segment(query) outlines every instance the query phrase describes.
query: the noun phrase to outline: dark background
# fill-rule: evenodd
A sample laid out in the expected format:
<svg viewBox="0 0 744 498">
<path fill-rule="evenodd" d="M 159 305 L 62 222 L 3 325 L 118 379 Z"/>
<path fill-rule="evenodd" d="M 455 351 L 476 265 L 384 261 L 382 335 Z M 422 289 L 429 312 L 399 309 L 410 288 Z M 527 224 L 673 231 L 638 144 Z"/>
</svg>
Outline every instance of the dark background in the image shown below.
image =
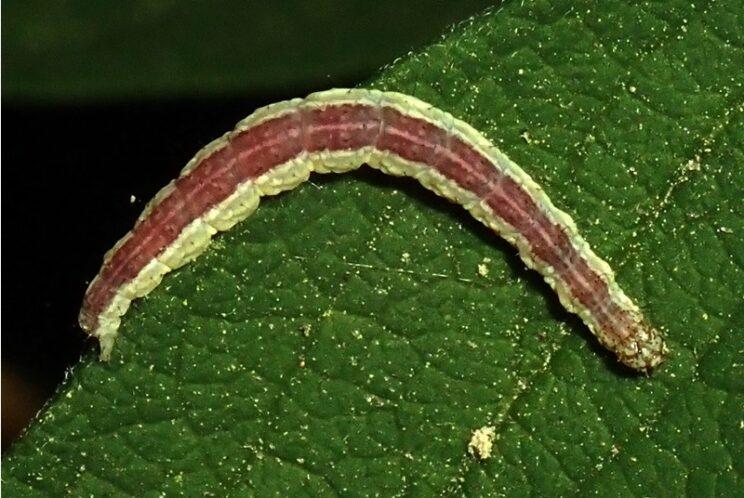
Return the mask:
<svg viewBox="0 0 744 498">
<path fill-rule="evenodd" d="M 97 346 L 77 327 L 77 311 L 88 282 L 98 270 L 103 253 L 129 230 L 147 200 L 173 177 L 200 147 L 232 127 L 239 119 L 270 102 L 336 86 L 354 86 L 370 78 L 383 65 L 433 41 L 449 25 L 484 9 L 491 1 L 450 2 L 445 0 L 314 1 L 287 0 L 282 2 L 52 1 L 28 0 L 2 3 L 2 235 L 5 242 L 2 248 L 2 444 L 4 451 L 63 379 L 67 368 Z"/>
</svg>

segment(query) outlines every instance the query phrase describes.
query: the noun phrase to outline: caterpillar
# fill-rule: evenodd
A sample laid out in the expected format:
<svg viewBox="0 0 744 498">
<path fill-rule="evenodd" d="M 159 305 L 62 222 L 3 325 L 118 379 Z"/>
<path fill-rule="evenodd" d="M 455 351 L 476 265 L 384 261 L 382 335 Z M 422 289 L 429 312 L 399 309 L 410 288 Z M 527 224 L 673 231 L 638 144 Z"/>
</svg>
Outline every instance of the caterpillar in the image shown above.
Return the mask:
<svg viewBox="0 0 744 498">
<path fill-rule="evenodd" d="M 263 107 L 238 123 L 234 129 L 200 149 L 179 174 L 148 203 L 133 228 L 105 256 L 100 271 L 87 288 L 79 316 L 80 327 L 100 340 L 101 359 L 109 359 L 121 320 L 132 300 L 143 297 L 159 284 L 164 275 L 201 255 L 217 232 L 227 230 L 256 210 L 261 197 L 291 189 L 309 178 L 310 173 L 342 173 L 367 164 L 391 175 L 413 177 L 428 189 L 464 207 L 471 215 L 515 246 L 526 266 L 539 272 L 556 293 L 565 309 L 578 314 L 602 345 L 616 354 L 619 362 L 644 373 L 661 363 L 668 351 L 663 336 L 646 322 L 639 308 L 619 287 L 610 266 L 596 255 L 580 235 L 571 216 L 556 208 L 539 185 L 477 130 L 448 113 L 405 94 L 363 89 L 333 89 Z"/>
</svg>

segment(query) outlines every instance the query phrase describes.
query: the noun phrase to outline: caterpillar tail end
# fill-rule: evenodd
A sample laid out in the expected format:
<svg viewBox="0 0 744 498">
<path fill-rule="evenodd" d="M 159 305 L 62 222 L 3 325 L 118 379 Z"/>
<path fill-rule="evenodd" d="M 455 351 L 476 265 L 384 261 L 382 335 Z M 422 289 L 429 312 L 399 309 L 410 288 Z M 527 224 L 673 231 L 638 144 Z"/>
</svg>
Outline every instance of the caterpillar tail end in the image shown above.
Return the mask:
<svg viewBox="0 0 744 498">
<path fill-rule="evenodd" d="M 109 362 L 117 334 L 116 328 L 103 326 L 94 316 L 93 318 L 84 305 L 78 315 L 78 321 L 80 326 L 83 331 L 99 340 L 100 351 L 99 360 Z"/>
<path fill-rule="evenodd" d="M 99 340 L 100 348 L 99 361 L 109 361 L 111 357 L 111 353 L 115 342 L 116 334 L 101 334 L 96 336 Z"/>
</svg>

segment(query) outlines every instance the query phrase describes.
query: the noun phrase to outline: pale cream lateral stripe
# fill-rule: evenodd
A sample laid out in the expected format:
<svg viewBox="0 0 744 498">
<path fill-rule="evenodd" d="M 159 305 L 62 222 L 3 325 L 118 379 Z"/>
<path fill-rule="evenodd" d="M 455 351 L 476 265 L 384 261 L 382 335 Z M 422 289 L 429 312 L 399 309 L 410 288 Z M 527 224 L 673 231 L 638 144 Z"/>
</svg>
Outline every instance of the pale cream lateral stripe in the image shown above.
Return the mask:
<svg viewBox="0 0 744 498">
<path fill-rule="evenodd" d="M 116 337 L 121 317 L 127 310 L 132 299 L 144 296 L 157 286 L 165 274 L 193 260 L 207 248 L 212 236 L 219 230 L 226 230 L 251 215 L 258 206 L 260 197 L 274 195 L 293 188 L 307 180 L 312 171 L 320 173 L 341 173 L 355 169 L 366 163 L 391 175 L 413 177 L 429 190 L 467 207 L 475 218 L 499 233 L 508 233 L 508 240 L 522 251 L 528 251 L 529 245 L 516 231 L 502 222 L 471 192 L 464 189 L 424 164 L 407 161 L 395 155 L 369 147 L 355 152 L 323 152 L 311 154 L 304 153 L 299 157 L 275 168 L 254 180 L 250 180 L 240 184 L 235 193 L 184 228 L 175 241 L 133 279 L 118 290 L 112 302 L 99 317 L 99 325 L 93 333 L 101 341 L 101 359 L 108 359 Z"/>
</svg>

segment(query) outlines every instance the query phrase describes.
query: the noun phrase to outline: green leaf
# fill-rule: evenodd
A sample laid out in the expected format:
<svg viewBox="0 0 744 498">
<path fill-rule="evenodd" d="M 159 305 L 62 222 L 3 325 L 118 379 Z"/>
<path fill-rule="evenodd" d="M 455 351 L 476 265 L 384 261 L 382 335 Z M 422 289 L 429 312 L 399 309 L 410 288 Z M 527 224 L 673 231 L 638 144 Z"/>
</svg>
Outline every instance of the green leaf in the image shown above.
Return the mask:
<svg viewBox="0 0 744 498">
<path fill-rule="evenodd" d="M 643 306 L 650 321 L 667 332 L 672 355 L 651 377 L 635 376 L 617 365 L 533 272 L 526 270 L 513 249 L 453 207 L 407 180 L 391 179 L 367 170 L 338 177 L 316 177 L 295 191 L 265 201 L 254 216 L 223 236 L 196 262 L 175 273 L 127 314 L 113 360 L 106 365 L 86 356 L 54 400 L 3 462 L 4 491 L 13 496 L 73 494 L 394 495 L 492 495 L 733 496 L 742 485 L 744 370 L 739 330 L 744 322 L 744 253 L 741 236 L 744 226 L 743 34 L 740 1 L 672 2 L 511 2 L 456 29 L 435 45 L 386 69 L 370 86 L 407 92 L 449 111 L 480 129 L 542 184 L 557 205 L 571 213 L 591 245 L 615 268 L 620 285 Z M 496 427 L 492 458 L 479 462 L 466 451 L 473 430 Z"/>
</svg>

